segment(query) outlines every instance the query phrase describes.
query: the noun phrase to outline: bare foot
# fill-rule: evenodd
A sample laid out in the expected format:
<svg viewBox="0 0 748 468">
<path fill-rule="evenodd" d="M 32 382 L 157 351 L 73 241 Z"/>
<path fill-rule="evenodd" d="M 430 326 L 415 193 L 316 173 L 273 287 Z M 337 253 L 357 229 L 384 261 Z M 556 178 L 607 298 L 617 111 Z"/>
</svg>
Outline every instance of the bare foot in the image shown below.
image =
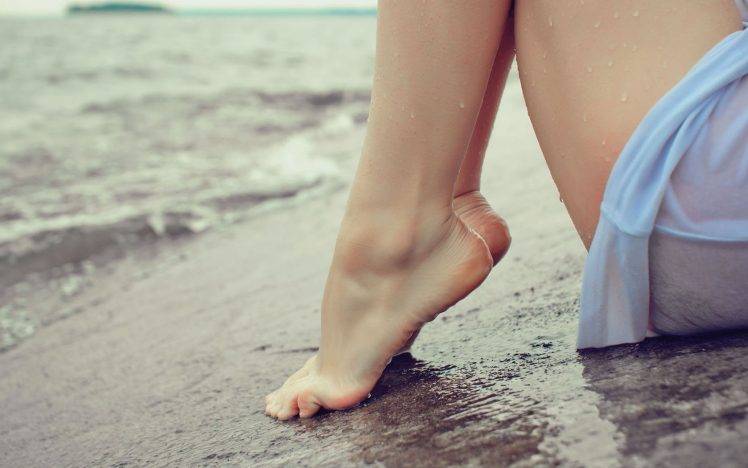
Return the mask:
<svg viewBox="0 0 748 468">
<path fill-rule="evenodd" d="M 474 290 L 487 276 L 494 262 L 487 244 L 453 212 L 435 221 L 430 217 L 431 226 L 389 227 L 383 230 L 365 228 L 356 222 L 343 225 L 328 279 L 322 306 L 322 336 L 320 352 L 287 380 L 282 387 L 266 397 L 266 414 L 284 420 L 294 416 L 311 417 L 322 407 L 338 410 L 354 406 L 366 398 L 392 357 L 400 351 L 421 327 Z"/>
<path fill-rule="evenodd" d="M 506 223 L 492 208 L 480 192 L 472 191 L 456 196 L 453 201 L 453 208 L 462 221 L 469 227 L 477 232 L 485 241 L 491 253 L 494 266 L 501 260 L 508 250 L 511 242 L 511 237 Z"/>
<path fill-rule="evenodd" d="M 508 250 L 511 242 L 511 238 L 507 224 L 492 208 L 480 192 L 476 191 L 470 191 L 455 197 L 453 201 L 453 208 L 455 212 L 465 225 L 482 237 L 488 247 L 495 265 L 502 259 Z M 414 332 L 404 346 L 398 351 L 397 355 L 409 352 L 420 331 Z"/>
</svg>

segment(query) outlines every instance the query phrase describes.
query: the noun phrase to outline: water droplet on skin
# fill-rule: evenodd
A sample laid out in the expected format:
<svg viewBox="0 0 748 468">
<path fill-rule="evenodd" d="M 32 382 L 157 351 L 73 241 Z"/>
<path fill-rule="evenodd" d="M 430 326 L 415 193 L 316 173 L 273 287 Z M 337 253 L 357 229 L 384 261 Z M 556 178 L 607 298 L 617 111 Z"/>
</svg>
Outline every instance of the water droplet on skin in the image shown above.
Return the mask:
<svg viewBox="0 0 748 468">
<path fill-rule="evenodd" d="M 601 143 L 602 143 L 602 146 L 606 146 L 606 141 L 607 143 L 606 139 L 603 139 Z"/>
<path fill-rule="evenodd" d="M 583 114 L 582 120 L 584 121 L 582 122 L 587 122 L 588 120 L 588 118 L 586 114 Z"/>
<path fill-rule="evenodd" d="M 561 195 L 560 194 L 559 192 L 559 202 L 564 203 L 564 201 Z"/>
<path fill-rule="evenodd" d="M 547 70 L 545 66 L 543 69 L 543 73 L 546 74 L 547 74 Z"/>
<path fill-rule="evenodd" d="M 617 12 L 614 12 L 613 17 L 617 19 L 617 17 L 618 19 L 620 15 L 619 12 L 615 11 Z"/>
<path fill-rule="evenodd" d="M 462 101 L 459 102 L 459 107 L 462 109 L 466 108 L 465 107 L 465 103 Z"/>
<path fill-rule="evenodd" d="M 595 28 L 599 28 L 601 24 L 600 20 L 599 22 L 598 20 L 594 25 Z"/>
<path fill-rule="evenodd" d="M 632 51 L 634 52 L 638 50 L 638 46 L 635 44 L 633 45 L 632 46 Z"/>
<path fill-rule="evenodd" d="M 415 116 L 414 112 L 411 112 L 410 114 L 410 118 L 413 119 L 415 118 Z"/>
<path fill-rule="evenodd" d="M 590 73 L 593 71 L 592 67 L 588 66 L 587 67 L 587 72 Z"/>
<path fill-rule="evenodd" d="M 548 19 L 548 23 L 550 27 L 553 27 L 553 22 L 552 17 L 549 16 Z"/>
<path fill-rule="evenodd" d="M 621 102 L 626 102 L 628 98 L 627 93 L 624 92 L 621 96 L 620 99 Z"/>
<path fill-rule="evenodd" d="M 632 14 L 632 16 L 637 17 L 639 16 L 639 10 L 635 10 Z"/>
<path fill-rule="evenodd" d="M 612 61 L 614 60 L 609 60 L 607 64 L 608 67 L 612 67 L 614 62 Z"/>
<path fill-rule="evenodd" d="M 548 53 L 546 52 L 544 52 L 542 56 L 544 60 L 546 58 L 547 58 Z"/>
</svg>

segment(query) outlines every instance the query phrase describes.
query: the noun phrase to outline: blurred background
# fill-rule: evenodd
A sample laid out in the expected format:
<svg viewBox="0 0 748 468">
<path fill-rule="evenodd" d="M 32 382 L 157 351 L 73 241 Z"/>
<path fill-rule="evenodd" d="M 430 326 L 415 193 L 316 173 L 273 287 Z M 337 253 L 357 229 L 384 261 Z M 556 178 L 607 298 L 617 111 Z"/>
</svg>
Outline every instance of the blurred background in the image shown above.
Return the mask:
<svg viewBox="0 0 748 468">
<path fill-rule="evenodd" d="M 244 219 L 259 210 L 343 188 L 356 159 L 367 114 L 373 65 L 376 1 L 174 0 L 159 3 L 125 2 L 67 2 L 63 0 L 4 0 L 0 5 L 0 161 L 0 351 L 14 345 L 41 326 L 75 312 L 65 302 L 84 288 L 101 269 L 150 245 L 174 241 Z"/>
</svg>

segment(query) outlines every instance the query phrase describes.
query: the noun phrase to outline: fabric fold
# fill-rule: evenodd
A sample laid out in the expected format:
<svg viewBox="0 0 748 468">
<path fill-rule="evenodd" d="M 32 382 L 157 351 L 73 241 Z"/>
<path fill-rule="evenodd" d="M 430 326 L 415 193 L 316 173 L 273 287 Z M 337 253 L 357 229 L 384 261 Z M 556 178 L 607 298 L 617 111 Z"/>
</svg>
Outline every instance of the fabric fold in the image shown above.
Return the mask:
<svg viewBox="0 0 748 468">
<path fill-rule="evenodd" d="M 577 348 L 601 347 L 642 341 L 647 335 L 649 318 L 650 289 L 649 280 L 649 241 L 674 171 L 709 120 L 729 86 L 748 74 L 748 32 L 745 28 L 726 37 L 716 45 L 664 96 L 657 102 L 640 123 L 625 146 L 612 170 L 604 192 L 600 218 L 583 272 L 580 320 Z M 717 239 L 721 233 L 714 233 Z"/>
</svg>

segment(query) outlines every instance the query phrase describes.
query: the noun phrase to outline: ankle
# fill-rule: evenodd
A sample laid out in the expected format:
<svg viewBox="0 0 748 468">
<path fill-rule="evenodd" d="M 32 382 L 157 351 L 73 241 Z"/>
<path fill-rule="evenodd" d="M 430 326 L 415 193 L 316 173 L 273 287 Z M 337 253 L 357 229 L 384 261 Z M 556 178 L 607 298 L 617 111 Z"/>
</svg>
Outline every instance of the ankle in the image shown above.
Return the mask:
<svg viewBox="0 0 748 468">
<path fill-rule="evenodd" d="M 363 268 L 368 269 L 380 267 L 388 269 L 405 267 L 423 258 L 451 232 L 458 220 L 451 209 L 439 209 L 418 211 L 414 213 L 409 213 L 398 210 L 368 210 L 364 213 L 350 208 L 344 217 L 338 238 L 335 255 L 343 267 L 350 272 Z"/>
<path fill-rule="evenodd" d="M 476 190 L 471 190 L 460 193 L 456 193 L 453 202 L 453 209 L 458 216 L 462 216 L 472 211 L 487 209 L 493 211 L 490 205 L 480 191 Z"/>
<path fill-rule="evenodd" d="M 462 182 L 458 181 L 455 185 L 453 192 L 453 199 L 458 199 L 462 197 L 469 196 L 472 194 L 477 194 L 482 196 L 480 190 L 480 181 L 476 181 L 469 183 Z"/>
</svg>

